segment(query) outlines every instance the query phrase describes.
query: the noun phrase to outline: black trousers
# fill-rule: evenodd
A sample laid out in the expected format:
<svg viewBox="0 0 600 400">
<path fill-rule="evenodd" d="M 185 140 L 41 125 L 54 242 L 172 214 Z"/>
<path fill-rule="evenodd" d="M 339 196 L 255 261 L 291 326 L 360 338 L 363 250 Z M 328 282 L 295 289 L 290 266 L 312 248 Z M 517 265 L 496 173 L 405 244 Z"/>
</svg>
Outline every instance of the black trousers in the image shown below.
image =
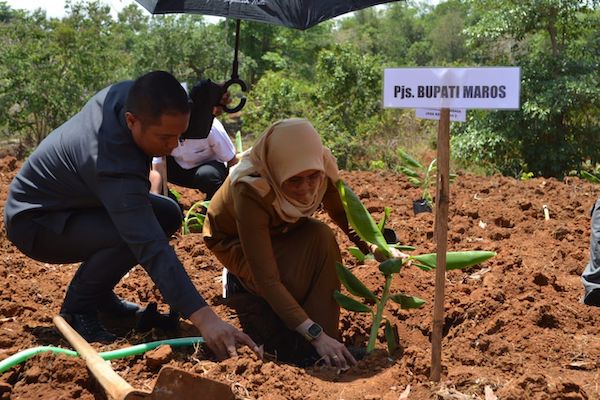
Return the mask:
<svg viewBox="0 0 600 400">
<path fill-rule="evenodd" d="M 222 184 L 228 175 L 228 169 L 224 163 L 217 161 L 211 161 L 190 169 L 184 169 L 173 158 L 169 156 L 167 159 L 167 177 L 168 181 L 177 185 L 189 188 L 197 189 L 206 194 L 205 200 L 210 200 Z"/>
<path fill-rule="evenodd" d="M 592 291 L 600 291 L 600 199 L 599 197 L 592 208 L 591 217 L 590 250 L 590 257 L 587 265 L 582 274 L 582 280 L 585 290 L 585 296 L 589 295 Z"/>
<path fill-rule="evenodd" d="M 40 215 L 39 212 L 25 213 L 15 217 L 11 226 L 11 231 L 16 232 L 11 239 L 16 246 L 29 257 L 39 261 L 55 264 L 82 262 L 68 288 L 61 312 L 78 313 L 94 312 L 102 302 L 108 300 L 112 295 L 112 290 L 124 275 L 138 263 L 128 246 L 122 239 L 105 209 L 101 208 L 72 210 L 62 232 L 58 233 L 36 222 L 35 217 Z M 182 217 L 181 210 L 175 201 L 167 197 L 153 194 L 149 194 L 154 213 L 168 238 L 180 228 Z"/>
</svg>

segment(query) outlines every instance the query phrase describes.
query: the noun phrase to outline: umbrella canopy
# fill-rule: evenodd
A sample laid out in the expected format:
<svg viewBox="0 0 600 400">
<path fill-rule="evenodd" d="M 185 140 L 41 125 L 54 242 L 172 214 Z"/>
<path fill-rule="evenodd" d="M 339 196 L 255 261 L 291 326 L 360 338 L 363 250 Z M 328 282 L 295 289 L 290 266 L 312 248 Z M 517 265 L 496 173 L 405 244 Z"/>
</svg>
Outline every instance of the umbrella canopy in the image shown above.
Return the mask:
<svg viewBox="0 0 600 400">
<path fill-rule="evenodd" d="M 145 9 L 154 14 L 179 13 L 194 13 L 233 18 L 241 20 L 247 20 L 285 26 L 303 30 L 311 27 L 319 23 L 343 14 L 379 4 L 387 3 L 400 0 L 137 0 Z"/>
</svg>

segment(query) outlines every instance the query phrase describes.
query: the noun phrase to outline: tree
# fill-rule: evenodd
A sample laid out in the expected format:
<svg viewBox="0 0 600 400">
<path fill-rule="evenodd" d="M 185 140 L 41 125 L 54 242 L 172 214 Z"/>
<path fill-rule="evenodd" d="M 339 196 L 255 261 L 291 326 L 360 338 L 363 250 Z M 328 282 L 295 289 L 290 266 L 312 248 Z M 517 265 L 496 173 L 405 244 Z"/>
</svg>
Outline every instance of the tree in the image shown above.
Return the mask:
<svg viewBox="0 0 600 400">
<path fill-rule="evenodd" d="M 226 31 L 222 25 L 207 25 L 203 17 L 198 15 L 184 14 L 180 15 L 162 15 L 152 17 L 148 26 L 137 37 L 133 46 L 136 76 L 151 70 L 166 70 L 182 81 L 192 83 L 202 79 L 210 78 L 215 81 L 225 80 L 231 69 L 231 61 L 234 49 L 227 45 Z"/>
<path fill-rule="evenodd" d="M 480 133 L 493 131 L 505 142 L 515 147 L 520 169 L 544 176 L 561 177 L 569 171 L 578 168 L 585 159 L 594 162 L 600 161 L 600 125 L 597 120 L 600 113 L 600 85 L 597 69 L 600 58 L 600 42 L 598 38 L 598 1 L 560 0 L 494 1 L 487 0 L 473 3 L 475 11 L 481 16 L 480 20 L 468 30 L 470 43 L 481 56 L 481 60 L 487 63 L 513 63 L 520 66 L 522 75 L 521 98 L 521 110 L 508 116 L 504 113 L 477 114 L 473 124 L 468 124 L 454 140 L 458 150 L 456 154 L 466 160 L 471 160 L 476 153 L 490 150 L 477 137 Z M 514 165 L 508 166 L 499 163 L 496 167 L 503 173 L 514 173 Z M 470 148 L 471 154 L 461 153 L 460 148 Z M 472 144 L 463 147 L 460 142 Z M 499 160 L 507 159 L 500 155 Z"/>
<path fill-rule="evenodd" d="M 95 91 L 111 82 L 119 59 L 114 52 L 110 35 L 112 23 L 108 7 L 92 2 L 69 5 L 69 15 L 62 20 L 47 19 L 45 13 L 38 11 L 31 14 L 19 13 L 0 25 L 0 39 L 5 44 L 0 55 L 0 65 L 4 66 L 2 70 L 0 97 L 1 120 L 6 121 L 8 131 L 13 135 L 21 135 L 27 144 L 36 145 L 51 131 L 75 113 Z"/>
</svg>

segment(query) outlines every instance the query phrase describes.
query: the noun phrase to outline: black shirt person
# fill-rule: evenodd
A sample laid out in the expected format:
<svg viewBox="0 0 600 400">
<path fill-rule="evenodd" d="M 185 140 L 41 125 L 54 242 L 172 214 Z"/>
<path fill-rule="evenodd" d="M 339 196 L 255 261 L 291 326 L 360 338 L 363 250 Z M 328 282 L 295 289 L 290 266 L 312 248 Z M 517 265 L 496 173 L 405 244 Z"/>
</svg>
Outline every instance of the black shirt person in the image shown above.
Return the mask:
<svg viewBox="0 0 600 400">
<path fill-rule="evenodd" d="M 5 207 L 5 222 L 8 238 L 24 253 L 34 259 L 49 263 L 65 263 L 82 262 L 68 288 L 61 311 L 87 341 L 112 341 L 116 337 L 104 328 L 98 319 L 98 310 L 121 314 L 133 311 L 139 306 L 119 299 L 112 289 L 130 269 L 139 264 L 146 270 L 169 305 L 191 321 L 200 331 L 209 347 L 221 358 L 234 355 L 238 346 L 247 345 L 256 350 L 256 344 L 246 335 L 220 319 L 208 306 L 191 281 L 167 240 L 181 225 L 181 213 L 177 203 L 166 197 L 150 194 L 148 176 L 152 156 L 166 156 L 176 147 L 180 136 L 187 129 L 190 115 L 190 100 L 177 79 L 167 72 L 155 71 L 144 75 L 133 81 L 124 81 L 101 90 L 74 116 L 47 136 L 27 160 L 11 184 Z"/>
</svg>

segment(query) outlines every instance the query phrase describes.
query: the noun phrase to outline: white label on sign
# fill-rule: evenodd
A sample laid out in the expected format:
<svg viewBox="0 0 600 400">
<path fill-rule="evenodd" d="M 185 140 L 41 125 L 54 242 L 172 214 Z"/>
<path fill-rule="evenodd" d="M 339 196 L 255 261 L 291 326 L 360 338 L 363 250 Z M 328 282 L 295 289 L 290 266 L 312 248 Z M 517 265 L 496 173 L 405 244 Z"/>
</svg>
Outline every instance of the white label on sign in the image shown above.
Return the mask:
<svg viewBox="0 0 600 400">
<path fill-rule="evenodd" d="M 415 110 L 416 117 L 424 119 L 439 120 L 440 118 L 440 109 L 427 109 L 419 108 Z M 450 109 L 450 121 L 462 122 L 466 122 L 466 110 L 462 109 Z"/>
<path fill-rule="evenodd" d="M 432 108 L 436 109 L 445 108 L 472 109 L 519 109 L 520 87 L 520 67 L 483 67 L 481 68 L 392 68 L 384 70 L 384 107 L 395 108 Z"/>
</svg>

